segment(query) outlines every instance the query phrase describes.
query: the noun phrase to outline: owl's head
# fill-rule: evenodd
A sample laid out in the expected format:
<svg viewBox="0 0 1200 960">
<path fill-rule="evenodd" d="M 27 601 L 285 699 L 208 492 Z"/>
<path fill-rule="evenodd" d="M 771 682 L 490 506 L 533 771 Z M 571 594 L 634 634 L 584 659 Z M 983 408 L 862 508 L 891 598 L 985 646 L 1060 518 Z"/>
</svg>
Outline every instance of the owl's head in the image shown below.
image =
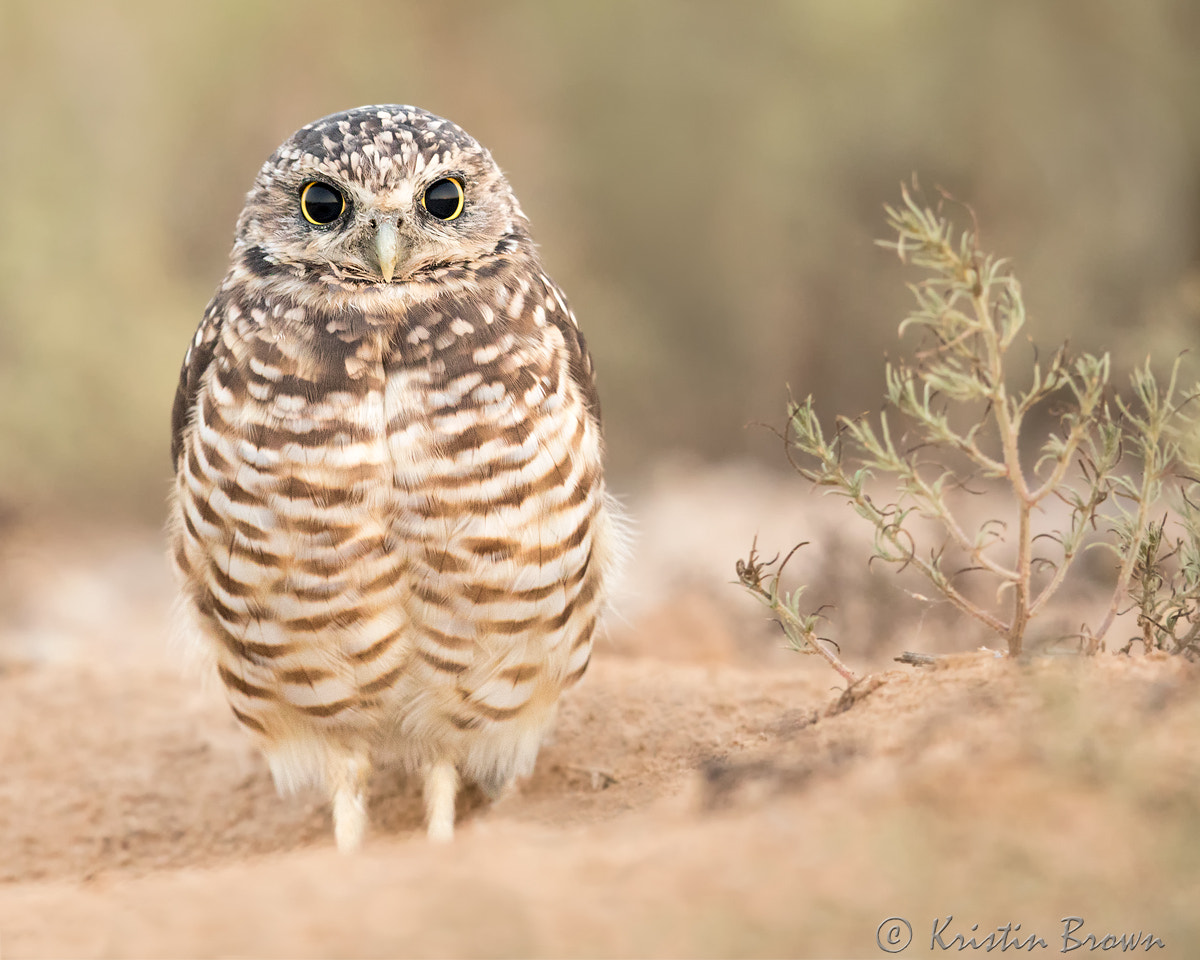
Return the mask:
<svg viewBox="0 0 1200 960">
<path fill-rule="evenodd" d="M 392 284 L 420 279 L 424 273 L 454 264 L 483 262 L 505 239 L 527 237 L 527 222 L 509 186 L 488 151 L 454 123 L 412 106 L 367 106 L 325 117 L 300 129 L 277 149 L 260 171 L 238 222 L 234 256 L 260 277 L 290 266 L 307 276 L 354 284 Z"/>
</svg>

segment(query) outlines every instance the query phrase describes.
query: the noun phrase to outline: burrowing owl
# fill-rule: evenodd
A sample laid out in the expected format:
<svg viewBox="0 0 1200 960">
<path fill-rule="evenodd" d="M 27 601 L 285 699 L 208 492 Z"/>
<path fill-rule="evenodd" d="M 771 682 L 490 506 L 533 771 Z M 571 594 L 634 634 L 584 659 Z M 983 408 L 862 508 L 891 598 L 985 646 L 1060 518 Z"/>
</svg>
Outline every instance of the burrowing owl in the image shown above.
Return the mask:
<svg viewBox="0 0 1200 960">
<path fill-rule="evenodd" d="M 366 825 L 365 788 L 373 763 L 394 759 L 423 774 L 429 836 L 450 838 L 460 775 L 492 795 L 532 768 L 561 693 L 583 675 L 618 546 L 602 474 L 602 441 L 591 359 L 563 293 L 543 271 L 519 204 L 488 151 L 453 123 L 411 106 L 362 107 L 313 122 L 288 139 L 261 168 L 238 221 L 230 268 L 186 353 L 173 412 L 172 554 L 183 584 L 183 608 L 214 660 L 236 719 L 258 740 L 281 790 L 317 783 L 330 793 L 338 847 L 357 847 Z"/>
</svg>

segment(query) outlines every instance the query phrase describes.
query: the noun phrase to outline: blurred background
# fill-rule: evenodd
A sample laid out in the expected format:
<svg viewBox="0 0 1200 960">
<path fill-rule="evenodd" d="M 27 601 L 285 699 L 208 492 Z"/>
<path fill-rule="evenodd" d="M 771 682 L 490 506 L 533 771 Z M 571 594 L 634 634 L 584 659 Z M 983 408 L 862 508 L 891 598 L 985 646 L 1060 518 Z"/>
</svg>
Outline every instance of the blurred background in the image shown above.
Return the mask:
<svg viewBox="0 0 1200 960">
<path fill-rule="evenodd" d="M 779 444 L 752 421 L 780 424 L 787 391 L 816 394 L 825 415 L 878 407 L 883 359 L 908 304 L 899 264 L 872 242 L 884 232 L 881 207 L 914 172 L 975 206 L 988 248 L 1015 258 L 1039 341 L 1110 350 L 1125 369 L 1152 350 L 1165 358 L 1196 340 L 1200 276 L 1200 6 L 1185 0 L 901 4 L 876 2 L 408 3 L 65 3 L 4 0 L 0 10 L 0 500 L 9 515 L 96 515 L 158 522 L 164 514 L 170 405 L 185 344 L 223 272 L 241 199 L 264 158 L 296 128 L 321 115 L 368 102 L 411 102 L 453 118 L 493 150 L 531 218 L 550 271 L 569 293 L 597 357 L 616 487 L 636 490 L 664 454 L 684 464 L 747 457 L 781 468 Z"/>
</svg>

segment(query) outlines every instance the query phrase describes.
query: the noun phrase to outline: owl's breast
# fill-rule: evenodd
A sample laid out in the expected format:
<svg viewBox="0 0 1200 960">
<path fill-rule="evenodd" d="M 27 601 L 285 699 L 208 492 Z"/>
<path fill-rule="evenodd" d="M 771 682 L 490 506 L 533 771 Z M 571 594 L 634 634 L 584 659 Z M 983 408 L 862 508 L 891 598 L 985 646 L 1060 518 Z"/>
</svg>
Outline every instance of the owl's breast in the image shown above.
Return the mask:
<svg viewBox="0 0 1200 960">
<path fill-rule="evenodd" d="M 173 551 L 205 633 L 216 641 L 217 666 L 241 722 L 262 732 L 290 711 L 315 718 L 344 720 L 362 713 L 398 677 L 405 659 L 404 556 L 395 550 L 389 525 L 391 471 L 384 410 L 384 382 L 380 364 L 343 362 L 339 372 L 304 356 L 300 346 L 268 337 L 225 336 L 199 386 L 177 466 Z"/>
<path fill-rule="evenodd" d="M 548 323 L 522 333 L 511 328 L 479 329 L 493 314 L 479 311 L 464 317 L 442 311 L 433 325 L 413 325 L 385 365 L 389 452 L 393 471 L 392 528 L 410 559 L 411 594 L 407 605 L 416 682 L 448 691 L 443 706 L 451 724 L 466 731 L 548 707 L 586 668 L 600 600 L 605 525 L 600 432 L 585 392 L 571 375 L 572 359 L 559 329 Z"/>
<path fill-rule="evenodd" d="M 177 470 L 175 556 L 213 646 L 235 712 L 244 724 L 269 735 L 293 713 L 323 724 L 375 724 L 384 716 L 401 726 L 408 744 L 476 743 L 509 724 L 524 730 L 521 750 L 531 750 L 559 694 L 586 670 L 612 550 L 602 477 L 600 429 L 571 344 L 541 306 L 525 328 L 478 306 L 474 311 L 443 311 L 318 349 L 264 332 L 226 329 L 195 399 Z"/>
</svg>

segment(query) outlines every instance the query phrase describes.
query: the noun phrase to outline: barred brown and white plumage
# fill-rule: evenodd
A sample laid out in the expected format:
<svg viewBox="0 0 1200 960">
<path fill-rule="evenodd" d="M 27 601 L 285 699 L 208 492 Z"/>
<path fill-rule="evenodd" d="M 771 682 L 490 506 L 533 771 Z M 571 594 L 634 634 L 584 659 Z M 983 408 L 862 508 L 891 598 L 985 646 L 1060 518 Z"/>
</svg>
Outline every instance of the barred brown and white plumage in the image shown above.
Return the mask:
<svg viewBox="0 0 1200 960">
<path fill-rule="evenodd" d="M 339 848 L 357 847 L 366 824 L 365 787 L 373 763 L 395 760 L 423 773 L 430 837 L 450 838 L 459 777 L 479 783 L 490 795 L 531 770 L 561 692 L 583 676 L 619 544 L 603 481 L 600 418 L 590 357 L 564 295 L 541 269 L 524 214 L 489 153 L 453 123 L 411 106 L 369 106 L 324 118 L 299 130 L 263 165 L 239 219 L 230 267 L 185 356 L 173 414 L 172 555 L 183 585 L 183 610 L 214 662 L 237 720 L 258 740 L 281 790 L 322 784 L 330 793 Z"/>
</svg>

